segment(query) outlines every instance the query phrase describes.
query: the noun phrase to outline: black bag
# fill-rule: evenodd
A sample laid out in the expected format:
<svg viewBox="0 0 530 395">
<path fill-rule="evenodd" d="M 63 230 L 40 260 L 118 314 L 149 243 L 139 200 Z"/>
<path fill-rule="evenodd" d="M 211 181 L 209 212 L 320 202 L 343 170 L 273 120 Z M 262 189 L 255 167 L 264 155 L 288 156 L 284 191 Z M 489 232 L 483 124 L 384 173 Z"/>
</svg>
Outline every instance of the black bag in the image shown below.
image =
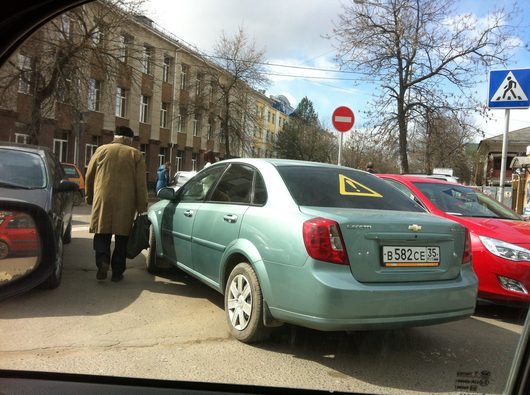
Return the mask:
<svg viewBox="0 0 530 395">
<path fill-rule="evenodd" d="M 143 249 L 149 248 L 149 230 L 150 222 L 146 214 L 141 215 L 137 215 L 134 221 L 133 226 L 130 232 L 127 245 L 126 253 L 127 259 L 132 259 L 139 255 Z"/>
</svg>

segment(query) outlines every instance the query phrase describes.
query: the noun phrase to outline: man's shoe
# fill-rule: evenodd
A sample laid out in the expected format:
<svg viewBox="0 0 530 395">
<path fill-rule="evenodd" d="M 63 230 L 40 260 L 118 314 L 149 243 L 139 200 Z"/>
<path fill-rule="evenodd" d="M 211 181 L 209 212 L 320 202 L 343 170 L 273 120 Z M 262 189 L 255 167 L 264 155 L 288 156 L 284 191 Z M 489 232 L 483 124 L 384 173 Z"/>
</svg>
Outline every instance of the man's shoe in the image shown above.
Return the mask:
<svg viewBox="0 0 530 395">
<path fill-rule="evenodd" d="M 122 280 L 124 276 L 122 275 L 124 274 L 115 275 L 113 274 L 111 278 L 111 281 L 114 282 L 118 282 Z"/>
<path fill-rule="evenodd" d="M 102 263 L 98 268 L 96 276 L 97 281 L 98 280 L 105 280 L 107 277 L 107 273 L 109 268 L 109 264 L 105 263 Z"/>
</svg>

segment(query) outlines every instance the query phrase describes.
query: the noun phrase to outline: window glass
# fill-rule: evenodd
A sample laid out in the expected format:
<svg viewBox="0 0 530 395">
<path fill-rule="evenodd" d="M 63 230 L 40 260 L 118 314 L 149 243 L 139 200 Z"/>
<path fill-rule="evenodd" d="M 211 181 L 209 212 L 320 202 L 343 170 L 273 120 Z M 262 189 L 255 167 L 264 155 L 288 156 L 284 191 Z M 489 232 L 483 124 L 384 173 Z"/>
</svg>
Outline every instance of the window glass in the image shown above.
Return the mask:
<svg viewBox="0 0 530 395">
<path fill-rule="evenodd" d="M 421 207 L 411 200 L 377 177 L 363 172 L 341 168 L 309 166 L 279 166 L 278 170 L 295 201 L 302 206 L 336 207 L 387 210 L 412 211 L 424 211 Z"/>
<path fill-rule="evenodd" d="M 414 183 L 429 200 L 441 210 L 450 214 L 468 217 L 474 217 L 497 218 L 515 220 L 521 220 L 523 218 L 493 199 L 471 188 L 463 186 L 445 184 L 423 183 L 418 182 Z"/>
<path fill-rule="evenodd" d="M 264 180 L 260 173 L 256 171 L 255 173 L 254 184 L 254 189 L 253 204 L 260 205 L 262 205 L 266 203 L 267 199 L 267 192 Z"/>
<path fill-rule="evenodd" d="M 196 176 L 192 181 L 188 183 L 179 190 L 180 202 L 199 202 L 204 200 L 208 194 L 209 191 L 225 168 L 224 166 L 216 166 L 207 169 Z"/>
<path fill-rule="evenodd" d="M 234 164 L 224 173 L 220 181 L 217 185 L 212 194 L 210 200 L 215 201 L 231 203 L 244 203 L 249 204 L 251 195 L 254 171 L 251 167 Z"/>
<path fill-rule="evenodd" d="M 18 151 L 14 150 L 0 149 L 0 185 L 4 185 L 7 187 L 42 188 L 46 186 L 45 169 L 44 162 L 40 156 L 36 154 Z"/>
</svg>

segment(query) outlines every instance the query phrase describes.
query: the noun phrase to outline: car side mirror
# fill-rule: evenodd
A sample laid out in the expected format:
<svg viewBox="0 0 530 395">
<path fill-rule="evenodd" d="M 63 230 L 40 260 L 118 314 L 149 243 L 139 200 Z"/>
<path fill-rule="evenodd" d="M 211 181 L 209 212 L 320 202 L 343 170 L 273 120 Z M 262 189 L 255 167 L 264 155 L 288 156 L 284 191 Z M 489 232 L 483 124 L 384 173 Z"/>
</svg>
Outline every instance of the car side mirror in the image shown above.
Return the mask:
<svg viewBox="0 0 530 395">
<path fill-rule="evenodd" d="M 174 200 L 176 195 L 176 194 L 173 188 L 165 187 L 163 188 L 162 188 L 158 191 L 157 195 L 160 199 L 169 200 Z"/>
<path fill-rule="evenodd" d="M 57 192 L 77 192 L 79 189 L 79 185 L 76 183 L 72 181 L 66 180 L 61 180 L 60 183 L 56 189 Z"/>
<path fill-rule="evenodd" d="M 8 298 L 25 292 L 44 282 L 49 276 L 53 269 L 55 253 L 55 244 L 53 226 L 47 213 L 40 207 L 23 201 L 0 198 L 0 300 Z M 24 243 L 19 243 L 22 237 Z"/>
</svg>

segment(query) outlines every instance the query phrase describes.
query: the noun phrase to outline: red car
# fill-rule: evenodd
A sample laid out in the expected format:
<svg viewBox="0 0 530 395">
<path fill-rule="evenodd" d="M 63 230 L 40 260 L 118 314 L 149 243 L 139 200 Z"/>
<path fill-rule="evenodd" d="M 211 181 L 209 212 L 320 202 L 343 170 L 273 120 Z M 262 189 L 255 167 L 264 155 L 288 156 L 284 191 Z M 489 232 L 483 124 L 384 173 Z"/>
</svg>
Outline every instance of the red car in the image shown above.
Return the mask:
<svg viewBox="0 0 530 395">
<path fill-rule="evenodd" d="M 530 224 L 515 212 L 491 198 L 469 187 L 436 179 L 403 175 L 377 174 L 381 177 L 421 204 L 430 213 L 453 220 L 467 227 L 471 233 L 473 267 L 479 279 L 478 299 L 509 304 L 530 303 Z"/>
<path fill-rule="evenodd" d="M 12 212 L 1 211 L 0 214 L 0 259 L 3 259 L 12 254 L 35 254 L 39 248 L 39 242 L 35 225 L 32 218 L 28 215 L 24 214 L 20 214 L 16 215 Z"/>
</svg>

